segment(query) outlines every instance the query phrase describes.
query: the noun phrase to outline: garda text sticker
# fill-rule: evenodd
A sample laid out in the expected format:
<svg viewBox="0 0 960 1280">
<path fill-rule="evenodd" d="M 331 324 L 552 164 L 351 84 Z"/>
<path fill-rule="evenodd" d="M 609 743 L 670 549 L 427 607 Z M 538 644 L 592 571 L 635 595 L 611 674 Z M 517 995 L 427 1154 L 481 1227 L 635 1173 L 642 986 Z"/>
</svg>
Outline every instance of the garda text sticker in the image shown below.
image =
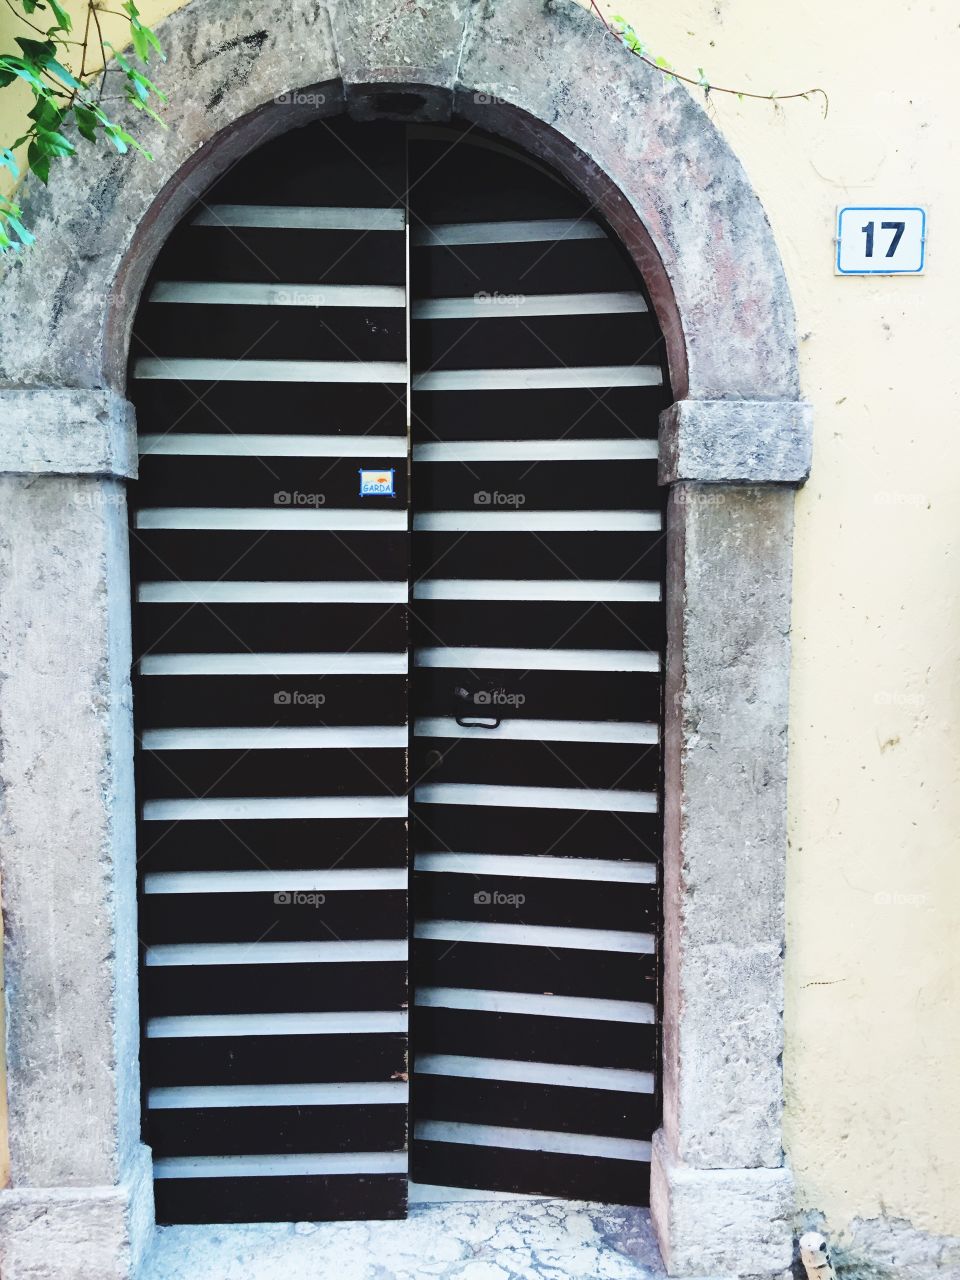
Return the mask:
<svg viewBox="0 0 960 1280">
<path fill-rule="evenodd" d="M 395 496 L 394 477 L 396 469 L 391 468 L 387 469 L 360 469 L 360 496 Z"/>
</svg>

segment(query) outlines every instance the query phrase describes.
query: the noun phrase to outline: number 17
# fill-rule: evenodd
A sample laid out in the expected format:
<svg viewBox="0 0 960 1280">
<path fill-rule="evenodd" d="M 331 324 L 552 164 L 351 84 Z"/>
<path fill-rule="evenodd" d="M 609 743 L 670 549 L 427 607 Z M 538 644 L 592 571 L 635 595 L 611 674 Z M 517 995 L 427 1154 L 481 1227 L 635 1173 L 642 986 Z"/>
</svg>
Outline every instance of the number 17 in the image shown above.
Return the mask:
<svg viewBox="0 0 960 1280">
<path fill-rule="evenodd" d="M 895 232 L 886 253 L 886 258 L 893 258 L 905 231 L 906 223 L 902 221 L 896 222 L 885 221 L 881 223 L 881 229 Z M 871 259 L 874 255 L 875 229 L 875 222 L 871 221 L 861 228 L 866 237 L 866 257 Z"/>
</svg>

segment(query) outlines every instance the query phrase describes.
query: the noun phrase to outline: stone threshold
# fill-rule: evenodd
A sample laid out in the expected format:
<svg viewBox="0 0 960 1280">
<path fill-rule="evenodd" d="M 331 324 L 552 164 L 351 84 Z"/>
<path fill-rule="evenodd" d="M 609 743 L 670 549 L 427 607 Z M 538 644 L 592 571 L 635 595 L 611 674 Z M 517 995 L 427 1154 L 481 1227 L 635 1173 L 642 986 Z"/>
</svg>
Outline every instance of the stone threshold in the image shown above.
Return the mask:
<svg viewBox="0 0 960 1280">
<path fill-rule="evenodd" d="M 158 1227 L 138 1280 L 425 1280 L 619 1280 L 663 1280 L 665 1274 L 647 1210 L 534 1197 L 501 1197 L 441 1203 L 413 1203 L 407 1220 L 390 1221 Z"/>
</svg>

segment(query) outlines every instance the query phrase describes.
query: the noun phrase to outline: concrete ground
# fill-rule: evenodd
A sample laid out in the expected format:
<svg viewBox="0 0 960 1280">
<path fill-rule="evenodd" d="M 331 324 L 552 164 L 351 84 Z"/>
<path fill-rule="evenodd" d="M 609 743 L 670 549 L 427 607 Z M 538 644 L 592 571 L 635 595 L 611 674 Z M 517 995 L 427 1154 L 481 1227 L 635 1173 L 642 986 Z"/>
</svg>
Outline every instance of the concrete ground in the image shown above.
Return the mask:
<svg viewBox="0 0 960 1280">
<path fill-rule="evenodd" d="M 595 1280 L 661 1280 L 665 1276 L 646 1210 L 530 1197 L 412 1204 L 409 1218 L 401 1221 L 161 1227 L 143 1274 L 143 1280 L 415 1280 L 430 1277 L 440 1280 Z"/>
</svg>

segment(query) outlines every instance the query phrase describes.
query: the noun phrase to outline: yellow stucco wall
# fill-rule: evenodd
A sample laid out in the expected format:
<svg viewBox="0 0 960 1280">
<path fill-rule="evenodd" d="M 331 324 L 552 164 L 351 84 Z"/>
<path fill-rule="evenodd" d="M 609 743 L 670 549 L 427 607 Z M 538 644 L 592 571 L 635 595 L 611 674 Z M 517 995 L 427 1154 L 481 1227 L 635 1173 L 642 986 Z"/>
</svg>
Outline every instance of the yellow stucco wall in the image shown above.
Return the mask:
<svg viewBox="0 0 960 1280">
<path fill-rule="evenodd" d="M 804 5 L 772 5 L 766 0 L 617 0 L 606 12 L 624 14 L 652 46 L 685 70 L 702 66 L 716 82 L 781 93 L 822 84 L 832 103 L 826 120 L 815 103 L 793 103 L 776 113 L 768 104 L 717 98 L 713 111 L 769 212 L 797 305 L 805 393 L 817 412 L 814 473 L 798 500 L 788 889 L 787 1024 L 787 1143 L 805 1205 L 823 1209 L 835 1228 L 853 1216 L 896 1215 L 930 1231 L 960 1234 L 960 1091 L 956 1086 L 960 1061 L 960 857 L 960 664 L 956 637 L 960 620 L 960 471 L 958 315 L 960 173 L 953 85 L 960 59 L 960 32 L 954 0 L 810 0 Z M 923 203 L 929 210 L 928 273 L 923 279 L 859 280 L 833 276 L 834 211 L 839 203 Z M 13 128 L 5 93 L 0 96 L 0 136 Z M 168 1 L 142 5 L 148 19 L 179 6 Z"/>
<path fill-rule="evenodd" d="M 826 120 L 815 104 L 792 103 L 778 113 L 765 104 L 717 98 L 713 112 L 768 210 L 796 303 L 805 395 L 816 407 L 814 470 L 797 503 L 791 751 L 786 1031 L 787 1147 L 806 1204 L 823 1209 L 837 1226 L 851 1216 L 899 1215 L 928 1230 L 960 1234 L 960 1089 L 960 919 L 960 652 L 957 641 L 960 606 L 960 472 L 958 314 L 960 171 L 951 84 L 960 51 L 960 28 L 953 0 L 812 0 L 800 6 L 760 0 L 674 0 L 672 4 L 617 0 L 606 12 L 622 14 L 650 44 L 684 71 L 703 66 L 712 80 L 765 93 L 823 85 L 831 100 Z M 928 272 L 924 278 L 864 280 L 833 275 L 835 207 L 847 203 L 923 204 L 929 209 Z"/>
</svg>

